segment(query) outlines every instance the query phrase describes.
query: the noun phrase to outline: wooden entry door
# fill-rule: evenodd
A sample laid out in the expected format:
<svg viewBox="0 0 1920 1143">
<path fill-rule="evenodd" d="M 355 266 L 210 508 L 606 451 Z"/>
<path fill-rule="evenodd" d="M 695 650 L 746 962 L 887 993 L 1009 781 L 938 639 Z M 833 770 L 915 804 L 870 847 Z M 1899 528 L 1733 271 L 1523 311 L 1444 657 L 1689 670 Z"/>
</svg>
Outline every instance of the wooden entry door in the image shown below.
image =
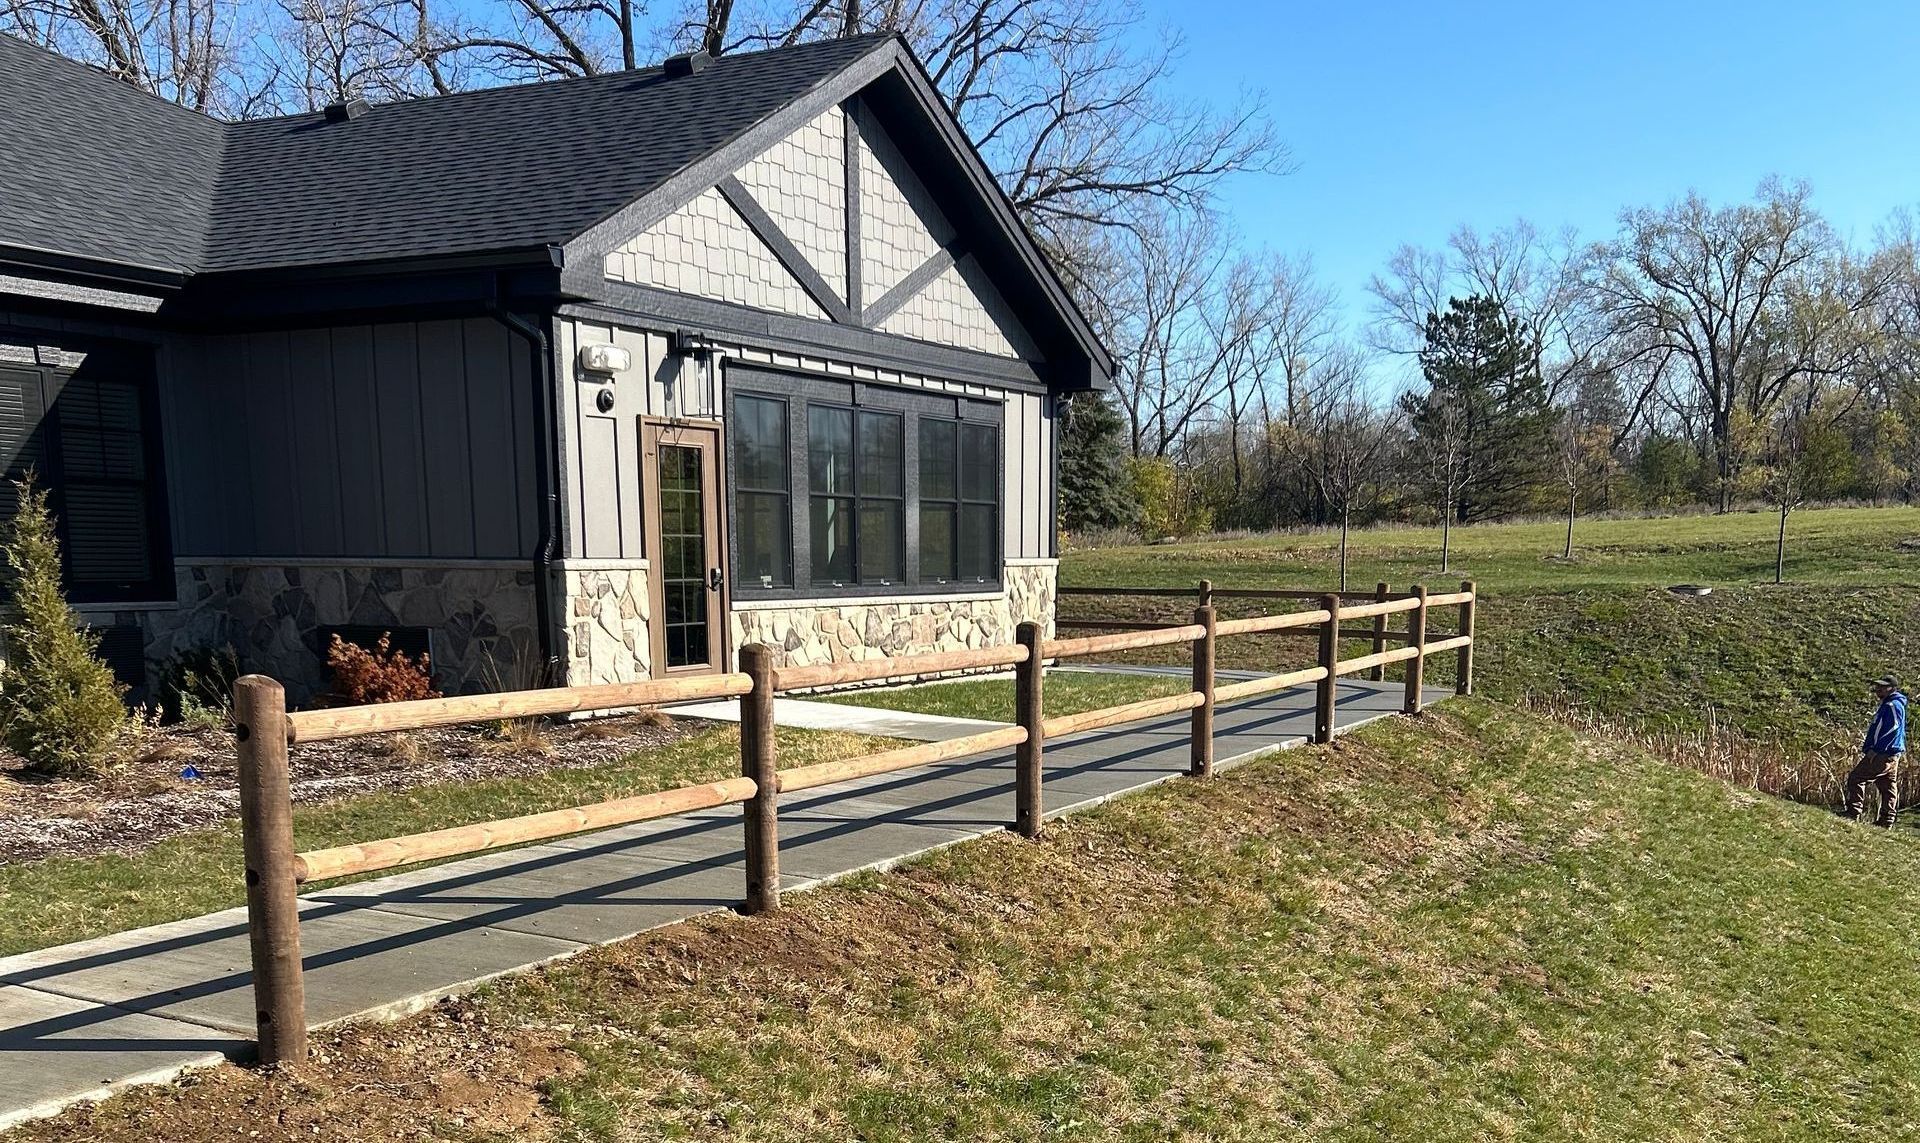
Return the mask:
<svg viewBox="0 0 1920 1143">
<path fill-rule="evenodd" d="M 650 487 L 645 505 L 647 551 L 650 556 L 652 674 L 656 677 L 714 672 L 724 669 L 727 641 L 724 577 L 724 540 L 718 428 L 647 420 L 641 426 L 644 475 Z"/>
</svg>

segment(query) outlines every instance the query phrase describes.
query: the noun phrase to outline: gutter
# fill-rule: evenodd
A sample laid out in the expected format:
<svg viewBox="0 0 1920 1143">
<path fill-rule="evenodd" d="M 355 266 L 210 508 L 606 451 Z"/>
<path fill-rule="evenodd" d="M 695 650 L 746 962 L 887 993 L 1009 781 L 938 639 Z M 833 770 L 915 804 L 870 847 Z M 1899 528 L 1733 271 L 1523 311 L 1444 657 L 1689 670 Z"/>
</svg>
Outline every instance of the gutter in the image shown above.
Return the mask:
<svg viewBox="0 0 1920 1143">
<path fill-rule="evenodd" d="M 534 557 L 536 628 L 543 678 L 537 685 L 557 685 L 558 673 L 552 602 L 551 573 L 557 553 L 559 519 L 557 492 L 559 485 L 559 463 L 554 415 L 558 399 L 547 332 L 541 326 L 500 306 L 496 285 L 495 295 L 486 304 L 487 313 L 512 333 L 527 341 L 531 354 L 539 457 L 536 467 L 536 492 L 540 522 L 540 537 Z"/>
</svg>

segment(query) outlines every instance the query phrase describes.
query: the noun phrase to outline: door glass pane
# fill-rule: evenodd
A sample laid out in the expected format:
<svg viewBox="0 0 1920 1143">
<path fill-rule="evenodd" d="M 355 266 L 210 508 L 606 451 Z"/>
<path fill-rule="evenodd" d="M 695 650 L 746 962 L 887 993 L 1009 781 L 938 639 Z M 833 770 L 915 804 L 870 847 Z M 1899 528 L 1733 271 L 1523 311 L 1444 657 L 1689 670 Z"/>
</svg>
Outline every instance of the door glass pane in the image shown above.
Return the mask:
<svg viewBox="0 0 1920 1143">
<path fill-rule="evenodd" d="M 972 500 L 998 500 L 999 460 L 998 429 L 992 426 L 969 423 L 961 426 L 961 464 L 962 498 Z"/>
<path fill-rule="evenodd" d="M 957 461 L 956 422 L 922 419 L 918 422 L 920 495 L 924 499 L 950 500 L 957 498 Z"/>
<path fill-rule="evenodd" d="M 657 572 L 662 578 L 663 627 L 667 668 L 703 665 L 710 661 L 710 631 L 707 610 L 707 581 L 708 553 L 705 529 L 705 493 L 702 478 L 702 454 L 699 448 L 661 443 L 659 447 L 659 503 L 662 541 Z"/>
<path fill-rule="evenodd" d="M 812 580 L 818 584 L 850 583 L 854 581 L 853 542 L 853 499 L 849 497 L 829 497 L 816 495 L 810 498 Z"/>
<path fill-rule="evenodd" d="M 901 416 L 861 412 L 859 416 L 859 492 L 861 496 L 903 496 L 903 426 Z"/>
<path fill-rule="evenodd" d="M 810 490 L 816 493 L 851 494 L 854 490 L 853 459 L 853 416 L 850 410 L 813 406 L 808 407 L 808 443 Z"/>
<path fill-rule="evenodd" d="M 956 511 L 952 505 L 927 504 L 923 502 L 920 511 L 920 535 L 919 539 L 920 575 L 922 581 L 941 581 L 954 579 L 957 575 L 953 530 L 955 525 Z"/>
<path fill-rule="evenodd" d="M 902 505 L 900 501 L 862 501 L 860 509 L 860 578 L 863 583 L 896 583 L 901 579 L 903 558 Z"/>
</svg>

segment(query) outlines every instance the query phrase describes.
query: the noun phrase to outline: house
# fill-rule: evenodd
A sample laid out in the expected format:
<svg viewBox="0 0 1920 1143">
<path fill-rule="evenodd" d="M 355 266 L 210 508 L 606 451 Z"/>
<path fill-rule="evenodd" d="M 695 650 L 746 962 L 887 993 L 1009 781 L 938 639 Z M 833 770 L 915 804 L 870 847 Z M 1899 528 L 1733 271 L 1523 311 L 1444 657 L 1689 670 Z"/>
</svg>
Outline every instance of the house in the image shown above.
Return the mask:
<svg viewBox="0 0 1920 1143">
<path fill-rule="evenodd" d="M 257 121 L 220 122 L 152 97 L 81 65 L 0 35 L 0 453 L 11 476 L 33 467 L 54 494 L 73 596 L 132 682 L 191 650 L 233 644 L 247 667 L 281 677 L 298 698 L 324 687 L 322 650 L 331 634 L 430 649 L 444 690 L 609 682 L 722 669 L 745 642 L 767 641 L 789 661 L 822 661 L 1006 642 L 1021 619 L 1052 619 L 1057 400 L 1107 382 L 1112 363 L 904 44 L 878 35 L 713 59 L 694 53 L 639 71 Z"/>
</svg>

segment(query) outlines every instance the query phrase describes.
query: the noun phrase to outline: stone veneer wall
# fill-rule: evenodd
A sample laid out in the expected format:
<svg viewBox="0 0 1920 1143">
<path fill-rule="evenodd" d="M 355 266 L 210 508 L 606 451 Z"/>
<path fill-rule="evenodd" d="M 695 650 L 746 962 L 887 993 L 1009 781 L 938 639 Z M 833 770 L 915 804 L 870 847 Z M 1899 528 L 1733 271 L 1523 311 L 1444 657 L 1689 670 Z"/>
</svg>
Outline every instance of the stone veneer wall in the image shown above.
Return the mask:
<svg viewBox="0 0 1920 1143">
<path fill-rule="evenodd" d="M 557 656 L 565 668 L 568 686 L 639 681 L 651 676 L 650 601 L 646 560 L 561 561 L 556 567 L 564 618 Z"/>
<path fill-rule="evenodd" d="M 1011 561 L 1006 568 L 1004 594 L 968 599 L 920 599 L 901 597 L 883 601 L 836 604 L 816 601 L 778 607 L 756 607 L 732 612 L 733 647 L 761 641 L 774 649 L 777 665 L 817 664 L 975 648 L 1014 642 L 1017 623 L 1030 620 L 1042 623 L 1049 638 L 1053 634 L 1057 561 Z"/>
<path fill-rule="evenodd" d="M 180 563 L 176 569 L 178 607 L 134 613 L 145 630 L 150 681 L 157 682 L 167 661 L 182 652 L 231 645 L 239 652 L 242 668 L 271 675 L 287 686 L 291 701 L 302 702 L 329 689 L 318 629 L 324 625 L 365 624 L 431 628 L 435 683 L 448 694 L 536 684 L 539 662 L 534 571 L 530 564 L 447 564 L 439 566 L 367 566 L 298 561 L 270 564 L 251 562 L 230 564 Z"/>
</svg>

